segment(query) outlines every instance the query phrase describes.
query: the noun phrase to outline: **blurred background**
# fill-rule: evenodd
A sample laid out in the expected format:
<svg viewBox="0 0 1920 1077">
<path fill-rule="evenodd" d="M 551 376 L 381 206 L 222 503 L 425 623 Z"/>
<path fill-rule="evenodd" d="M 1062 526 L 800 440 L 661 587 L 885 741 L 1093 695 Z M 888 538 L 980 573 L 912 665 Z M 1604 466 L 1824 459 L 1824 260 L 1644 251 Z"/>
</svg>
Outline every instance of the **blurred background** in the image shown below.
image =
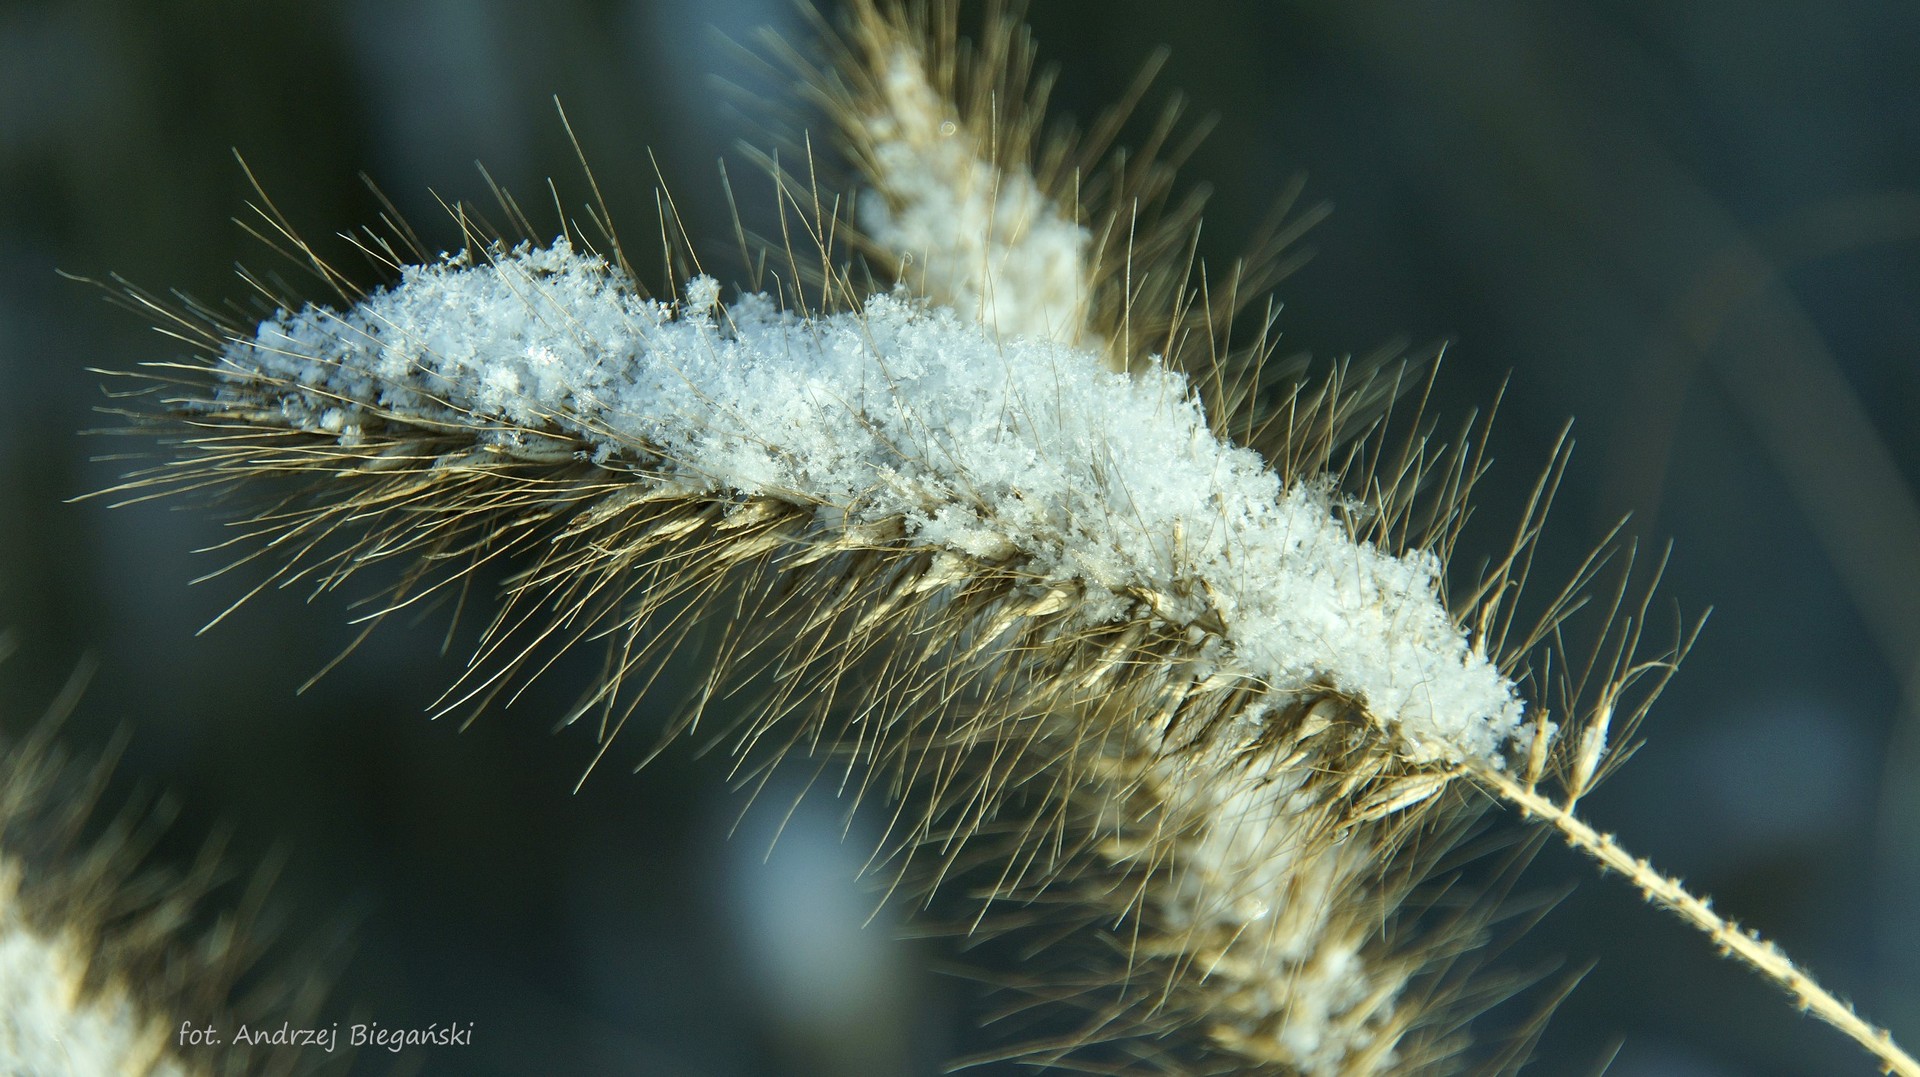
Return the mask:
<svg viewBox="0 0 1920 1077">
<path fill-rule="evenodd" d="M 253 196 L 231 150 L 239 149 L 285 214 L 318 241 L 376 219 L 366 171 L 433 245 L 459 242 L 435 197 L 488 199 L 474 161 L 537 206 L 554 176 L 570 214 L 589 198 L 551 99 L 559 95 L 632 250 L 651 248 L 656 158 L 695 239 L 714 252 L 733 246 L 715 162 L 724 155 L 750 213 L 769 189 L 732 148 L 755 133 L 714 79 L 784 100 L 729 44 L 767 25 L 797 40 L 809 33 L 787 0 L 391 0 L 302 4 L 5 0 L 0 6 L 0 619 L 22 646 L 0 669 L 0 727 L 17 736 L 88 654 L 100 669 L 65 738 L 83 753 L 132 728 L 118 783 L 170 789 L 185 807 L 159 856 L 183 859 L 222 825 L 242 865 L 280 848 L 289 859 L 278 893 L 290 939 L 355 929 L 329 1016 L 397 1027 L 472 1021 L 473 1046 L 361 1055 L 355 1074 L 929 1075 L 978 1044 L 970 986 L 933 970 L 950 954 L 918 941 L 855 880 L 872 827 L 823 796 L 806 798 L 768 853 L 791 797 L 778 788 L 743 818 L 722 759 L 681 746 L 638 775 L 611 764 L 570 792 L 595 751 L 589 730 L 550 730 L 574 694 L 567 669 L 466 729 L 425 715 L 463 656 L 440 651 L 446 615 L 386 627 L 303 695 L 294 691 L 351 640 L 349 596 L 265 593 L 199 637 L 194 634 L 252 584 L 245 571 L 196 586 L 224 532 L 211 512 L 68 499 L 113 484 L 132 443 L 76 433 L 104 423 L 101 368 L 174 358 L 181 348 L 58 271 L 244 300 L 234 263 L 277 264 L 231 220 Z M 1221 263 L 1297 172 L 1336 212 L 1308 238 L 1318 256 L 1281 287 L 1283 346 L 1329 359 L 1389 342 L 1449 343 L 1436 409 L 1458 417 L 1506 392 L 1467 561 L 1496 551 L 1563 422 L 1576 417 L 1577 449 L 1538 571 L 1563 576 L 1622 514 L 1645 545 L 1674 544 L 1665 595 L 1686 617 L 1715 612 L 1632 764 L 1586 803 L 1590 818 L 1768 934 L 1912 1046 L 1920 1046 L 1920 302 L 1920 6 L 1850 0 L 1815 6 L 1645 0 L 1578 4 L 1045 0 L 1031 16 L 1065 110 L 1090 118 L 1165 44 L 1173 51 L 1159 85 L 1220 122 L 1184 174 L 1214 189 L 1202 251 Z M 1523 972 L 1596 964 L 1543 1037 L 1533 1073 L 1657 1077 L 1872 1073 L 1864 1056 L 1608 877 L 1549 847 L 1521 889 L 1572 893 L 1504 960 Z M 640 721 L 664 716 L 699 670 L 680 668 Z"/>
</svg>

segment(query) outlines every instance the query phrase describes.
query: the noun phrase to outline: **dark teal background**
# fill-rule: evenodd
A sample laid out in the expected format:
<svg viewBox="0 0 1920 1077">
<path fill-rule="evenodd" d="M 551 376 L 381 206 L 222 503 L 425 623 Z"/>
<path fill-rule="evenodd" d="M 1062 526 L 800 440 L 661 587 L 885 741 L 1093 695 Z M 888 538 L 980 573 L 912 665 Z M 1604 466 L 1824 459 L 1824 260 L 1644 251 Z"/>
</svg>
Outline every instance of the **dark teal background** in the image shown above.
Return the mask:
<svg viewBox="0 0 1920 1077">
<path fill-rule="evenodd" d="M 591 656 L 465 731 L 424 714 L 461 665 L 439 651 L 446 617 L 388 627 L 305 695 L 294 690 L 352 637 L 346 595 L 269 594 L 195 637 L 247 585 L 245 575 L 188 586 L 220 561 L 188 552 L 224 537 L 211 513 L 65 500 L 113 482 L 126 441 L 85 437 L 106 368 L 175 357 L 178 347 L 55 270 L 242 300 L 232 263 L 277 267 L 231 220 L 252 196 L 230 149 L 242 151 L 282 210 L 319 241 L 374 220 L 364 169 L 434 243 L 458 242 L 433 197 L 487 199 L 474 159 L 536 207 L 554 176 L 572 213 L 588 198 L 550 100 L 560 95 L 633 250 L 652 249 L 654 153 L 694 236 L 715 253 L 732 246 L 714 161 L 751 132 L 713 77 L 780 99 L 709 26 L 741 39 L 769 21 L 806 34 L 782 2 L 8 3 L 0 6 L 0 620 L 23 646 L 0 670 L 0 725 L 19 731 L 88 652 L 100 670 L 66 738 L 84 751 L 131 724 L 120 784 L 167 787 L 186 807 L 160 856 L 182 858 L 224 821 L 242 862 L 282 844 L 290 939 L 359 923 L 336 1007 L 395 1026 L 474 1021 L 474 1047 L 361 1058 L 361 1073 L 934 1074 L 945 1057 L 972 1049 L 966 984 L 931 973 L 939 946 L 888 942 L 897 912 L 860 931 L 871 899 L 849 880 L 866 851 L 829 798 L 811 800 L 762 864 L 785 801 L 778 791 L 727 840 L 743 800 L 726 794 L 726 760 L 680 748 L 637 777 L 611 764 L 570 795 L 594 748 L 587 730 L 548 734 Z M 1571 416 L 1579 444 L 1539 572 L 1563 575 L 1620 514 L 1652 548 L 1674 540 L 1668 594 L 1688 616 L 1717 609 L 1631 766 L 1586 803 L 1592 819 L 1771 935 L 1910 1044 L 1920 1041 L 1920 515 L 1920 8 L 1897 3 L 1104 3 L 1043 0 L 1032 19 L 1066 108 L 1088 117 L 1119 93 L 1153 48 L 1173 49 L 1160 83 L 1220 122 L 1184 174 L 1216 192 L 1201 248 L 1218 265 L 1296 172 L 1336 213 L 1309 237 L 1318 257 L 1281 287 L 1283 348 L 1333 357 L 1390 341 L 1450 342 L 1436 409 L 1460 417 L 1507 388 L 1469 559 L 1496 551 L 1558 429 Z M 1609 879 L 1550 848 L 1522 888 L 1577 887 L 1506 961 L 1520 971 L 1599 961 L 1544 1037 L 1534 1073 L 1577 1074 L 1666 1077 L 1872 1073 L 1866 1058 Z M 730 173 L 750 216 L 766 205 L 766 184 L 735 154 Z M 683 668 L 644 716 L 658 716 L 697 669 Z"/>
</svg>

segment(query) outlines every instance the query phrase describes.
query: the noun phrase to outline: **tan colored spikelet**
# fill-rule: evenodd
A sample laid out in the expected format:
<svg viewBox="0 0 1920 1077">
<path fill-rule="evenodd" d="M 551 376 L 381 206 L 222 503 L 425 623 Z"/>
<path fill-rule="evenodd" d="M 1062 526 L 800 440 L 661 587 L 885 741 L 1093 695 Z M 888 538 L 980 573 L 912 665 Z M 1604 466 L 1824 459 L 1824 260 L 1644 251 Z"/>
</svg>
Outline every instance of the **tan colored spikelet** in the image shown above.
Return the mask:
<svg viewBox="0 0 1920 1077">
<path fill-rule="evenodd" d="M 1095 964 L 1033 975 L 1010 989 L 1088 1010 L 1087 1027 L 1067 1043 L 1015 1043 L 1009 1051 L 1058 1065 L 1091 1064 L 1118 1051 L 1140 1072 L 1185 1073 L 1256 1064 L 1259 1073 L 1442 1072 L 1458 1045 L 1450 991 L 1422 983 L 1475 944 L 1486 920 L 1469 918 L 1424 938 L 1388 929 L 1462 821 L 1459 797 L 1441 797 L 1448 774 L 1406 765 L 1346 700 L 1324 694 L 1247 724 L 1268 703 L 1259 683 L 1194 668 L 1206 632 L 1175 628 L 1150 612 L 1173 601 L 1140 595 L 1143 615 L 1089 631 L 1072 623 L 1072 591 L 1029 592 L 1020 566 L 916 547 L 896 529 L 824 529 L 803 509 L 778 501 L 636 494 L 591 466 L 538 464 L 478 453 L 435 430 L 363 437 L 353 448 L 328 448 L 292 429 L 273 434 L 255 414 L 207 416 L 195 468 L 165 473 L 166 482 L 254 482 L 260 472 L 313 474 L 315 487 L 259 516 L 261 536 L 294 555 L 270 579 L 331 588 L 372 562 L 401 557 L 416 568 L 386 607 L 397 610 L 433 588 L 459 585 L 475 564 L 516 551 L 532 562 L 514 577 L 471 675 L 448 694 L 449 706 L 470 706 L 503 690 L 550 645 L 611 635 L 610 677 L 581 702 L 609 742 L 633 706 L 622 689 L 647 678 L 675 641 L 653 627 L 666 610 L 690 619 L 719 604 L 729 611 L 711 695 L 742 680 L 772 685 L 732 742 L 740 752 L 801 763 L 817 749 L 856 777 L 855 797 L 878 794 L 899 805 L 886 850 L 907 885 L 930 891 L 943 880 L 968 887 L 973 929 L 1055 933 L 1071 925 L 1117 932 Z M 335 500 L 343 478 L 357 486 L 352 498 Z M 1011 928 L 995 912 L 1018 909 Z M 699 724 L 703 700 L 682 723 Z"/>
<path fill-rule="evenodd" d="M 1324 693 L 1248 724 L 1270 702 L 1257 680 L 1208 672 L 1197 661 L 1209 630 L 1171 625 L 1153 611 L 1177 604 L 1178 596 L 1137 595 L 1140 614 L 1090 630 L 1073 619 L 1081 596 L 1066 587 L 1033 591 L 1017 559 L 967 556 L 917 545 L 895 527 L 825 525 L 803 505 L 647 490 L 593 465 L 477 451 L 458 434 L 392 423 L 345 446 L 273 424 L 272 411 L 222 404 L 194 415 L 190 465 L 134 479 L 132 487 L 255 484 L 263 474 L 308 474 L 312 485 L 258 514 L 249 536 L 289 555 L 265 582 L 334 588 L 370 564 L 396 558 L 411 569 L 384 608 L 398 610 L 499 556 L 524 556 L 469 676 L 447 694 L 448 707 L 471 707 L 504 691 L 551 648 L 611 637 L 609 676 L 579 704 L 609 742 L 675 640 L 654 625 L 727 609 L 710 688 L 681 724 L 699 726 L 707 699 L 743 682 L 769 686 L 731 741 L 747 757 L 834 768 L 860 797 L 882 796 L 897 806 L 884 853 L 904 886 L 925 894 L 965 887 L 970 931 L 1110 936 L 1091 951 L 1056 947 L 1057 968 L 1034 965 L 1009 992 L 1087 1013 L 1081 1032 L 1063 1041 L 1012 1041 L 1006 1053 L 1065 1067 L 1126 1065 L 1128 1072 L 1443 1073 L 1462 1043 L 1447 971 L 1487 928 L 1485 914 L 1419 934 L 1398 913 L 1471 813 L 1444 789 L 1447 773 L 1406 765 L 1346 700 Z M 1307 437 L 1345 445 L 1319 416 L 1301 423 Z M 210 347 L 240 330 L 201 323 Z"/>
<path fill-rule="evenodd" d="M 1480 752 L 1419 732 L 1329 668 L 1300 685 L 1249 668 L 1224 579 L 1186 570 L 1204 520 L 1155 537 L 1168 572 L 1116 582 L 1048 563 L 1032 537 L 994 519 L 1020 499 L 974 497 L 980 527 L 933 531 L 944 504 L 863 515 L 870 488 L 832 497 L 785 478 L 758 485 L 719 478 L 660 424 L 634 427 L 591 388 L 540 396 L 545 343 L 478 370 L 489 385 L 449 384 L 431 347 L 404 369 L 380 367 L 386 343 L 423 327 L 355 318 L 380 296 L 347 286 L 262 199 L 267 233 L 339 288 L 345 308 L 325 312 L 263 288 L 274 315 L 259 324 L 131 294 L 203 354 L 143 374 L 166 387 L 164 412 L 129 411 L 170 431 L 173 458 L 127 481 L 132 498 L 185 492 L 253 498 L 236 563 L 262 565 L 259 585 L 333 590 L 382 562 L 404 571 L 368 621 L 468 586 L 480 565 L 515 566 L 467 674 L 445 696 L 446 709 L 478 708 L 545 672 L 554 654 L 585 643 L 607 647 L 607 666 L 573 712 L 610 744 L 690 623 L 716 627 L 704 688 L 672 730 L 727 740 L 754 786 L 779 764 L 806 767 L 856 801 L 879 801 L 891 820 L 880 855 L 899 891 L 971 934 L 1050 942 L 1015 976 L 995 976 L 1012 1026 L 996 1056 L 1101 1074 L 1433 1074 L 1469 1069 L 1465 1022 L 1508 985 L 1479 968 L 1498 902 L 1450 913 L 1438 899 L 1486 795 L 1547 820 L 1576 847 L 1631 878 L 1904 1074 L 1920 1073 L 1905 1054 L 1791 966 L 1573 816 L 1573 806 L 1610 767 L 1692 638 L 1643 649 L 1652 589 L 1630 587 L 1633 553 L 1597 553 L 1537 616 L 1519 619 L 1532 551 L 1566 456 L 1556 451 L 1503 557 L 1467 592 L 1447 596 L 1462 669 L 1488 668 L 1535 693 L 1526 722 Z M 784 238 L 768 250 L 801 347 L 828 337 L 859 349 L 903 325 L 993 343 L 992 361 L 1095 354 L 1132 386 L 1184 370 L 1212 436 L 1258 446 L 1288 491 L 1311 491 L 1359 561 L 1440 565 L 1458 543 L 1485 438 L 1472 422 L 1453 440 L 1390 409 L 1423 386 L 1418 371 L 1373 363 L 1273 386 L 1265 330 L 1235 347 L 1233 321 L 1286 265 L 1264 239 L 1248 262 L 1209 284 L 1192 262 L 1195 201 L 1172 205 L 1171 168 L 1151 153 L 1097 165 L 1118 124 L 1102 120 L 1085 140 L 1041 131 L 1045 87 L 1016 16 L 996 11 L 969 45 L 951 8 L 857 2 L 820 61 L 798 61 L 870 187 L 857 233 L 836 218 L 815 179 L 780 174 Z M 595 341 L 558 299 L 566 273 L 611 293 L 632 293 L 621 252 L 596 262 L 583 235 L 540 251 L 501 241 L 460 214 L 472 253 L 430 279 L 502 283 L 560 339 Z M 712 281 L 694 280 L 679 304 L 623 307 L 634 323 L 712 333 L 713 347 L 770 324 L 761 299 L 722 304 Z M 1563 646 L 1568 621 L 1610 570 L 1591 649 Z M 864 305 L 841 240 L 903 291 Z M 854 414 L 871 428 L 908 399 L 889 382 Z M 967 227 L 903 224 L 930 195 L 917 183 Z M 718 731 L 719 699 L 738 690 L 756 699 Z M 369 253 L 400 267 L 405 243 L 368 237 Z M 932 450 L 904 445 L 901 467 Z M 872 490 L 899 478 L 875 468 Z"/>
</svg>

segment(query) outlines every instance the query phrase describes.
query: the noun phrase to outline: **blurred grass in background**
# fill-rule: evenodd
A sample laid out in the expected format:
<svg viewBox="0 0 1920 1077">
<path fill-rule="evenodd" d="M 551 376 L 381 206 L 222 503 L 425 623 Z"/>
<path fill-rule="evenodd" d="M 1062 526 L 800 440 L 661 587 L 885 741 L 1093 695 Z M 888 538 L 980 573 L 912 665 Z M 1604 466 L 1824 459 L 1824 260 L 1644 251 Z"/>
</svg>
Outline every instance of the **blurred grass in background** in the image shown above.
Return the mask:
<svg viewBox="0 0 1920 1077">
<path fill-rule="evenodd" d="M 567 795 L 594 750 L 588 731 L 547 731 L 597 664 L 589 654 L 466 731 L 423 715 L 462 657 L 439 652 L 447 614 L 388 627 L 305 694 L 293 691 L 354 636 L 342 596 L 264 595 L 199 639 L 193 633 L 252 582 L 245 574 L 189 588 L 222 561 L 188 552 L 224 537 L 211 512 L 64 502 L 115 480 L 127 441 L 84 437 L 103 379 L 84 370 L 175 357 L 177 346 L 54 270 L 245 301 L 231 265 L 285 268 L 231 222 L 251 196 L 235 147 L 291 219 L 371 282 L 377 275 L 326 238 L 376 220 L 364 169 L 434 245 L 459 242 L 434 196 L 487 200 L 474 158 L 530 207 L 549 205 L 547 176 L 575 216 L 589 196 L 550 100 L 560 95 L 643 275 L 655 213 L 652 150 L 696 241 L 730 273 L 731 228 L 714 161 L 753 133 L 713 85 L 716 74 L 780 100 L 724 42 L 765 24 L 806 33 L 784 0 L 293 4 L 9 2 L 0 7 L 0 625 L 19 629 L 23 652 L 0 669 L 0 719 L 18 728 L 90 649 L 102 669 L 68 736 L 80 748 L 135 724 L 120 780 L 171 787 L 187 804 L 175 854 L 223 820 L 251 856 L 284 841 L 294 928 L 356 916 L 362 940 L 339 985 L 340 1006 L 391 1027 L 474 1021 L 474 1047 L 361 1057 L 355 1072 L 879 1075 L 938 1072 L 943 1058 L 972 1048 L 966 985 L 926 972 L 939 947 L 891 942 L 896 914 L 861 929 L 872 900 L 851 878 L 869 848 L 829 797 L 810 797 L 762 863 L 793 790 L 775 790 L 727 840 L 743 801 L 726 793 L 726 761 L 682 746 L 637 778 L 612 765 Z M 1557 6 L 1048 0 L 1032 16 L 1045 59 L 1063 68 L 1056 104 L 1087 118 L 1119 94 L 1154 47 L 1174 50 L 1160 83 L 1220 122 L 1184 174 L 1215 189 L 1202 251 L 1220 266 L 1296 171 L 1336 214 L 1309 237 L 1319 256 L 1281 288 L 1283 347 L 1329 358 L 1402 337 L 1419 345 L 1451 340 L 1437 411 L 1452 419 L 1506 391 L 1491 477 L 1465 550 L 1495 550 L 1565 418 L 1580 442 L 1539 571 L 1553 580 L 1623 512 L 1644 540 L 1676 543 L 1668 591 L 1684 612 L 1717 611 L 1633 763 L 1589 801 L 1591 817 L 1767 933 L 1912 1045 L 1920 1029 L 1920 365 L 1920 7 L 1855 1 L 1814 7 L 1645 1 Z M 1869 1073 L 1865 1059 L 1609 880 L 1551 849 L 1532 879 L 1580 886 L 1512 955 L 1517 968 L 1602 959 L 1545 1036 L 1538 1073 L 1592 1073 L 1617 1047 L 1620 1077 Z M 735 156 L 730 172 L 744 209 L 764 220 L 769 185 Z"/>
</svg>

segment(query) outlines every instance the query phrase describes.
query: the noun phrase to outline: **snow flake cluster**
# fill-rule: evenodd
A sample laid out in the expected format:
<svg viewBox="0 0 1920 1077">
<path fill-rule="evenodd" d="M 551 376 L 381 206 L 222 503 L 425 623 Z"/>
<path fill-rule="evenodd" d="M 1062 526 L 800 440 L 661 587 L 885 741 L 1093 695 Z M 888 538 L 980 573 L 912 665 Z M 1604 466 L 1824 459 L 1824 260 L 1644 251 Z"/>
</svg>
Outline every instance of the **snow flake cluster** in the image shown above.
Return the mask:
<svg viewBox="0 0 1920 1077">
<path fill-rule="evenodd" d="M 1086 324 L 1091 303 L 1090 260 L 1092 233 L 1058 209 L 1027 170 L 995 163 L 927 80 L 922 57 L 907 49 L 894 54 L 881 83 L 885 108 L 864 121 L 871 144 L 872 173 L 879 195 L 862 203 L 860 224 L 872 241 L 905 261 L 903 274 L 919 291 L 1006 336 L 1044 336 L 1071 344 L 1093 345 Z"/>
<path fill-rule="evenodd" d="M 1473 645 L 1439 598 L 1440 564 L 1424 551 L 1397 555 L 1353 539 L 1329 490 L 1309 483 L 1286 488 L 1255 452 L 1216 439 L 1183 375 L 1157 366 L 1131 375 L 1110 372 L 1095 354 L 1046 337 L 998 335 L 972 320 L 900 295 L 874 295 L 859 310 L 814 316 L 779 310 L 766 296 L 745 295 L 722 307 L 711 279 L 694 280 L 681 304 L 642 298 L 618 269 L 565 243 L 456 256 L 406 270 L 402 281 L 341 312 L 315 306 L 273 316 L 223 354 L 223 406 L 270 407 L 291 424 L 351 441 L 374 423 L 455 424 L 507 452 L 549 453 L 556 437 L 588 445 L 595 463 L 663 459 L 664 480 L 689 490 L 782 498 L 854 524 L 902 518 L 912 540 L 986 560 L 1020 559 L 1024 571 L 1082 593 L 1081 616 L 1108 621 L 1151 607 L 1163 619 L 1216 631 L 1209 658 L 1285 694 L 1330 686 L 1364 701 L 1370 714 L 1399 735 L 1412 762 L 1499 761 L 1522 716 L 1514 687 Z"/>
</svg>

